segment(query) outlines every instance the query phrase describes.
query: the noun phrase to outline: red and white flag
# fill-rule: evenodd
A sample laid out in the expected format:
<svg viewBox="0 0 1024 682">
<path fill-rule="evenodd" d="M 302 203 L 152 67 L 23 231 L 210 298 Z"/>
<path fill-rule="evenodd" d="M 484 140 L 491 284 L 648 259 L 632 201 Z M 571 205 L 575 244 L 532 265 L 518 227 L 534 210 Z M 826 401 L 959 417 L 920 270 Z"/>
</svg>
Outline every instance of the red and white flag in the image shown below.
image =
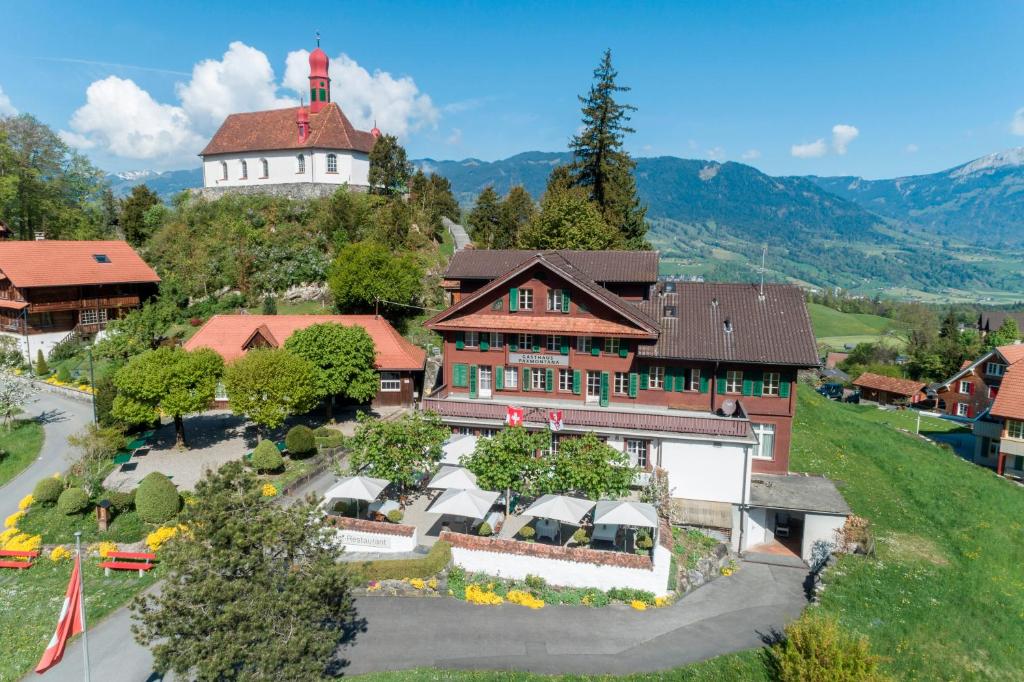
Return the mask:
<svg viewBox="0 0 1024 682">
<path fill-rule="evenodd" d="M 511 426 L 520 426 L 523 424 L 524 412 L 523 408 L 508 406 L 507 408 L 506 423 Z"/>
<path fill-rule="evenodd" d="M 80 575 L 80 557 L 76 555 L 73 569 L 54 635 L 50 641 L 35 671 L 40 674 L 59 663 L 62 658 L 67 641 L 74 635 L 83 632 L 83 608 Z"/>
<path fill-rule="evenodd" d="M 564 414 L 562 410 L 553 410 L 548 412 L 549 426 L 551 431 L 557 432 L 562 429 L 564 422 Z"/>
</svg>

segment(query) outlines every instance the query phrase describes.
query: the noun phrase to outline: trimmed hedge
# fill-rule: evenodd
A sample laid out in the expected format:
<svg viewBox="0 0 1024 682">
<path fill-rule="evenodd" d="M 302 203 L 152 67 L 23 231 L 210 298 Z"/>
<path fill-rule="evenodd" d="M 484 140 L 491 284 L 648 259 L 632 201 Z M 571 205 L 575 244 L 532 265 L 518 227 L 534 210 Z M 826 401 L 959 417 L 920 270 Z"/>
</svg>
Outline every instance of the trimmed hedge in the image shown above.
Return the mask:
<svg viewBox="0 0 1024 682">
<path fill-rule="evenodd" d="M 66 515 L 71 515 L 78 514 L 86 510 L 90 503 L 89 498 L 85 491 L 80 488 L 72 487 L 63 491 L 60 495 L 57 501 L 57 507 L 60 512 Z"/>
<path fill-rule="evenodd" d="M 131 510 L 135 504 L 136 490 L 127 492 L 119 491 L 106 491 L 101 497 L 109 500 L 113 509 L 116 513 L 120 513 Z"/>
<path fill-rule="evenodd" d="M 64 484 L 62 480 L 57 478 L 49 477 L 38 481 L 34 489 L 33 494 L 34 501 L 45 506 L 53 506 L 58 500 L 64 489 Z"/>
<path fill-rule="evenodd" d="M 319 427 L 314 432 L 316 444 L 320 448 L 330 448 L 341 447 L 344 443 L 345 438 L 341 431 L 337 429 L 328 427 Z"/>
<path fill-rule="evenodd" d="M 180 509 L 181 499 L 176 487 L 169 478 L 158 472 L 152 472 L 141 481 L 136 491 L 135 498 L 135 504 L 139 517 L 144 521 L 149 523 L 162 524 L 174 517 Z"/>
<path fill-rule="evenodd" d="M 252 465 L 257 471 L 262 472 L 279 471 L 284 465 L 284 460 L 274 443 L 266 440 L 261 440 L 254 449 L 251 461 Z"/>
<path fill-rule="evenodd" d="M 288 452 L 291 456 L 303 456 L 313 453 L 317 448 L 316 438 L 312 429 L 304 425 L 296 425 L 287 432 L 285 439 L 285 445 Z"/>
<path fill-rule="evenodd" d="M 425 557 L 416 559 L 394 560 L 381 560 L 357 563 L 352 565 L 352 571 L 361 581 L 412 578 L 426 579 L 435 576 L 447 567 L 451 561 L 451 551 L 450 546 L 447 542 L 437 541 Z"/>
</svg>

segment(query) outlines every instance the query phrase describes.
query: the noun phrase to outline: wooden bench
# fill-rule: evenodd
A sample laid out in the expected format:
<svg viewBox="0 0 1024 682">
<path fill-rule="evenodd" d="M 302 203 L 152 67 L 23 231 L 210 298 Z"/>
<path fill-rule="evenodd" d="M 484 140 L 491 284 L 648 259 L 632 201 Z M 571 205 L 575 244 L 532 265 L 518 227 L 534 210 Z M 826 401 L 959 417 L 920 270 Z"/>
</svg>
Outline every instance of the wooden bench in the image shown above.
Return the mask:
<svg viewBox="0 0 1024 682">
<path fill-rule="evenodd" d="M 4 559 L 0 560 L 0 568 L 26 569 L 32 566 L 34 562 L 33 560 L 39 556 L 40 551 L 4 550 L 0 550 L 0 557 L 8 557 L 12 559 Z"/>
<path fill-rule="evenodd" d="M 100 566 L 105 569 L 105 575 L 109 576 L 111 570 L 137 570 L 140 576 L 155 567 L 156 555 L 152 553 L 136 552 L 108 552 L 107 557 L 108 561 L 101 562 Z"/>
</svg>

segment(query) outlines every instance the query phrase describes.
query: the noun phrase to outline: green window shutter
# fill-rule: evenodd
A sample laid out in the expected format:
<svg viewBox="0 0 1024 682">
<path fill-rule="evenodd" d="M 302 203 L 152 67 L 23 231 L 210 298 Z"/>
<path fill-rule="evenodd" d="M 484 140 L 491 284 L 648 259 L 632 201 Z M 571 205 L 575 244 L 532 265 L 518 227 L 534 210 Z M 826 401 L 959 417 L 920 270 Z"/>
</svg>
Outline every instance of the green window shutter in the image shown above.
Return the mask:
<svg viewBox="0 0 1024 682">
<path fill-rule="evenodd" d="M 478 368 L 475 364 L 469 367 L 469 398 L 478 398 Z"/>
<path fill-rule="evenodd" d="M 618 354 L 620 358 L 627 358 L 629 351 L 628 345 L 621 345 Z"/>
<path fill-rule="evenodd" d="M 562 336 L 561 339 L 560 353 L 563 355 L 569 355 L 569 337 Z"/>
<path fill-rule="evenodd" d="M 480 351 L 485 351 L 489 350 L 489 335 L 482 334 L 480 339 L 478 345 Z"/>
<path fill-rule="evenodd" d="M 326 90 L 322 88 L 319 91 L 320 102 L 325 102 L 327 101 Z"/>
<path fill-rule="evenodd" d="M 508 345 L 510 351 L 513 352 L 517 352 L 518 350 L 518 343 L 514 342 L 510 342 Z"/>
<path fill-rule="evenodd" d="M 568 290 L 562 290 L 562 313 L 570 313 L 570 295 Z"/>
<path fill-rule="evenodd" d="M 581 370 L 574 370 L 572 380 L 572 390 L 574 394 L 579 395 L 581 392 Z"/>
<path fill-rule="evenodd" d="M 649 368 L 645 366 L 641 369 L 639 381 L 639 388 L 642 390 L 647 390 L 649 387 Z"/>
<path fill-rule="evenodd" d="M 526 391 L 530 391 L 530 372 L 529 368 L 524 367 L 521 372 L 522 376 L 522 383 L 521 390 Z"/>
<path fill-rule="evenodd" d="M 700 378 L 700 392 L 705 394 L 709 392 L 709 379 L 707 376 L 702 374 Z"/>
<path fill-rule="evenodd" d="M 684 392 L 688 387 L 689 372 L 692 371 L 688 368 L 678 368 L 674 389 L 677 392 Z"/>
<path fill-rule="evenodd" d="M 537 341 L 535 338 L 533 344 L 532 348 L 533 352 L 540 352 L 541 350 L 541 346 Z"/>
<path fill-rule="evenodd" d="M 550 369 L 546 369 L 545 376 L 545 390 L 549 392 L 553 391 L 554 385 L 554 370 L 549 368 Z"/>
<path fill-rule="evenodd" d="M 790 396 L 790 382 L 780 377 L 779 394 L 780 397 L 787 398 Z"/>
<path fill-rule="evenodd" d="M 600 388 L 599 405 L 603 407 L 607 407 L 609 403 L 609 372 L 602 372 L 600 379 Z"/>
<path fill-rule="evenodd" d="M 763 372 L 753 375 L 757 377 L 754 379 L 753 390 L 753 396 L 759 396 L 763 395 L 763 380 L 764 376 Z"/>
<path fill-rule="evenodd" d="M 628 393 L 630 398 L 636 398 L 638 393 L 639 375 L 636 373 L 629 373 Z"/>
<path fill-rule="evenodd" d="M 670 393 L 673 389 L 673 386 L 676 375 L 677 369 L 670 366 L 666 367 L 663 384 L 663 390 Z"/>
<path fill-rule="evenodd" d="M 716 393 L 723 396 L 726 392 L 726 377 L 719 377 L 717 380 Z"/>
<path fill-rule="evenodd" d="M 590 353 L 592 356 L 596 357 L 600 355 L 600 350 L 599 339 L 592 339 L 592 345 Z"/>
<path fill-rule="evenodd" d="M 742 382 L 742 395 L 747 396 L 751 396 L 753 393 L 753 381 L 745 377 Z"/>
<path fill-rule="evenodd" d="M 454 387 L 467 387 L 467 366 L 464 364 L 454 364 L 452 374 L 452 383 Z"/>
<path fill-rule="evenodd" d="M 455 335 L 455 346 L 457 350 L 462 350 L 465 346 L 465 335 L 463 331 L 458 331 Z"/>
<path fill-rule="evenodd" d="M 518 303 L 518 288 L 512 287 L 509 291 L 509 312 L 517 312 L 519 308 Z"/>
<path fill-rule="evenodd" d="M 504 390 L 504 367 L 500 365 L 495 368 L 495 386 L 497 390 Z"/>
</svg>

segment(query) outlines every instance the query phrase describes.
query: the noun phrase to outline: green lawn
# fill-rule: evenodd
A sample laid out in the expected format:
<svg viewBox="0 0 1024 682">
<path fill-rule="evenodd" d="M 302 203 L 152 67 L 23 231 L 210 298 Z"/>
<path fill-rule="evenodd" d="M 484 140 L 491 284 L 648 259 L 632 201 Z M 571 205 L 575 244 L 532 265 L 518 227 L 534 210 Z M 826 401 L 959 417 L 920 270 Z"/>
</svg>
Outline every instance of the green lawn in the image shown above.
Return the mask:
<svg viewBox="0 0 1024 682">
<path fill-rule="evenodd" d="M 29 672 L 37 663 L 53 633 L 72 569 L 72 561 L 52 562 L 44 556 L 30 569 L 0 571 L 0 637 L 3 653 L 0 657 L 0 682 L 13 682 Z M 126 602 L 135 594 L 158 579 L 159 568 L 140 578 L 137 573 L 115 572 L 109 577 L 105 577 L 96 557 L 90 557 L 84 560 L 83 576 L 87 622 L 92 626 L 101 618 Z M 68 647 L 65 657 L 81 656 L 81 644 L 76 638 Z"/>
<path fill-rule="evenodd" d="M 844 313 L 820 304 L 809 303 L 808 307 L 814 332 L 816 337 L 867 336 L 876 337 L 887 330 L 895 327 L 896 323 L 892 319 L 870 314 Z"/>
<path fill-rule="evenodd" d="M 0 430 L 0 477 L 0 485 L 5 484 L 26 468 L 30 463 L 36 459 L 42 446 L 44 435 L 42 426 L 34 420 L 18 420 L 12 423 L 10 431 Z"/>
<path fill-rule="evenodd" d="M 106 532 L 99 532 L 93 507 L 86 514 L 65 515 L 55 507 L 46 507 L 36 504 L 31 507 L 25 517 L 18 521 L 17 526 L 21 531 L 33 535 L 40 534 L 44 545 L 73 543 L 75 531 L 82 531 L 82 542 L 108 541 L 118 543 L 138 542 L 157 527 L 143 522 L 134 510 L 121 513 L 115 516 Z"/>
</svg>

